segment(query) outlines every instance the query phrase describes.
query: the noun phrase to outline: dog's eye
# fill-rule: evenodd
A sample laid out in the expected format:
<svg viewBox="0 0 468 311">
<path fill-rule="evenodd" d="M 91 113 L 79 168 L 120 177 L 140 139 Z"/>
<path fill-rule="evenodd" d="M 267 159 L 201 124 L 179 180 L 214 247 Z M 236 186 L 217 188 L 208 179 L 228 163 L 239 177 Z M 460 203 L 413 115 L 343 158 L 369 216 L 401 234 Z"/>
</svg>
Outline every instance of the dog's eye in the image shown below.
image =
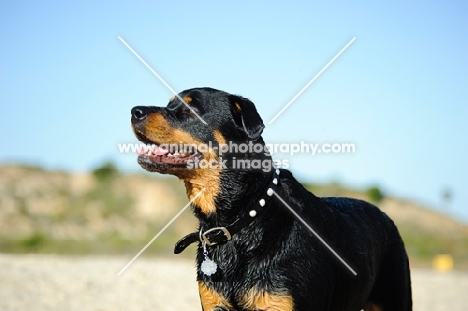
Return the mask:
<svg viewBox="0 0 468 311">
<path fill-rule="evenodd" d="M 199 114 L 199 110 L 195 107 L 183 107 L 183 108 L 179 110 L 179 116 L 183 118 L 188 118 L 197 114 Z"/>
<path fill-rule="evenodd" d="M 195 115 L 195 114 L 199 114 L 199 110 L 198 109 L 194 107 L 190 107 L 191 109 L 189 110 L 190 114 Z"/>
<path fill-rule="evenodd" d="M 198 114 L 199 114 L 199 110 L 195 107 L 187 107 L 184 109 L 184 113 L 187 114 L 193 115 Z"/>
</svg>

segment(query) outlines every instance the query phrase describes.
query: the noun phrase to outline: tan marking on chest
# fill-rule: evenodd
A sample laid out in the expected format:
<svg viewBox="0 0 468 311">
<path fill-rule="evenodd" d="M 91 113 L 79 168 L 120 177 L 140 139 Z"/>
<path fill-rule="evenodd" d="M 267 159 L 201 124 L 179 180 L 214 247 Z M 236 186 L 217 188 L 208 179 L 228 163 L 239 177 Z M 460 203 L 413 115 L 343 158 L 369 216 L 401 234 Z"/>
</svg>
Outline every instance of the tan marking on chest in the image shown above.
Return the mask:
<svg viewBox="0 0 468 311">
<path fill-rule="evenodd" d="M 230 309 L 232 308 L 231 304 L 220 294 L 211 289 L 203 282 L 199 281 L 198 284 L 199 289 L 199 293 L 203 311 L 213 311 L 217 307 L 222 307 Z"/>
<path fill-rule="evenodd" d="M 281 293 L 269 293 L 263 290 L 258 290 L 257 288 L 253 288 L 249 290 L 240 303 L 242 307 L 251 310 L 274 311 L 292 311 L 294 307 L 293 299 L 290 295 Z"/>
<path fill-rule="evenodd" d="M 366 304 L 364 308 L 364 311 L 382 311 L 381 307 L 373 303 L 370 302 Z"/>
</svg>

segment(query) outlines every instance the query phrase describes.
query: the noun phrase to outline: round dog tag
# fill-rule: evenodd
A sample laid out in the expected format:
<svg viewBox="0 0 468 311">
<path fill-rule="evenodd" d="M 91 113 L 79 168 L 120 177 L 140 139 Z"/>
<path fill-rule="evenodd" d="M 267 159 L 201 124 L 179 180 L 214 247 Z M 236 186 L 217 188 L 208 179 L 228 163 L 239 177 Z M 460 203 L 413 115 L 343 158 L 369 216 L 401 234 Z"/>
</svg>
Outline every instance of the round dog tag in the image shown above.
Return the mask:
<svg viewBox="0 0 468 311">
<path fill-rule="evenodd" d="M 217 271 L 217 264 L 212 260 L 207 257 L 205 257 L 205 258 L 201 265 L 201 270 L 205 275 L 209 276 L 213 274 Z"/>
</svg>

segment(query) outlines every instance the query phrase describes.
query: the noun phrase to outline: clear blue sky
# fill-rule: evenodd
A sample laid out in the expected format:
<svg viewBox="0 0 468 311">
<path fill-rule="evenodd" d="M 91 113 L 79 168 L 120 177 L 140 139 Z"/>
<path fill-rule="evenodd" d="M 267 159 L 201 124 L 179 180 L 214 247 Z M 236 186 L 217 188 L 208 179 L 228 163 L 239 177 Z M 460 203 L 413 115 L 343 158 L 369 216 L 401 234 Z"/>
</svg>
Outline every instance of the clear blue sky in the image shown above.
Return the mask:
<svg viewBox="0 0 468 311">
<path fill-rule="evenodd" d="M 378 184 L 386 193 L 419 201 L 441 209 L 444 188 L 453 191 L 453 201 L 448 207 L 449 213 L 468 221 L 468 57 L 468 4 L 461 1 L 336 2 L 316 3 L 309 1 L 237 1 L 227 5 L 225 1 L 142 1 L 125 3 L 113 1 L 82 1 L 71 3 L 44 1 L 1 1 L 0 6 L 0 100 L 2 111 L 0 115 L 0 163 L 14 162 L 38 164 L 50 169 L 87 170 L 110 158 L 125 170 L 140 170 L 134 155 L 118 153 L 117 144 L 135 142 L 130 126 L 130 108 L 136 105 L 165 105 L 172 95 L 117 38 L 122 37 L 177 91 L 200 86 L 208 86 L 249 97 L 257 106 L 266 124 L 352 37 L 357 39 L 273 124 L 266 127 L 264 137 L 269 142 L 348 142 L 356 144 L 356 153 L 351 155 L 303 155 L 291 157 L 291 170 L 303 181 L 338 181 L 357 188 Z"/>
</svg>

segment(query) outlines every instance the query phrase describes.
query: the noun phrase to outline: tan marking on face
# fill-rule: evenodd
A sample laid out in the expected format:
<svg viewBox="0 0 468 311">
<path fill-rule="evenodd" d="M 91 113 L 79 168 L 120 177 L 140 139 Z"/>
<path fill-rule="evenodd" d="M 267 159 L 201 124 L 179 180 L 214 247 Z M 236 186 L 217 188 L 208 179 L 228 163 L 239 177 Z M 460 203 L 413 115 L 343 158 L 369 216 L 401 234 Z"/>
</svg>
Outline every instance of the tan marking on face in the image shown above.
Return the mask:
<svg viewBox="0 0 468 311">
<path fill-rule="evenodd" d="M 269 293 L 264 290 L 258 290 L 257 288 L 253 288 L 249 290 L 240 303 L 242 307 L 251 310 L 274 311 L 292 311 L 294 307 L 293 300 L 291 296 L 285 293 Z"/>
<path fill-rule="evenodd" d="M 190 169 L 186 168 L 177 168 L 169 169 L 167 173 L 175 175 L 184 181 L 188 198 L 191 200 L 204 188 L 206 188 L 202 195 L 199 196 L 192 202 L 199 207 L 202 213 L 207 214 L 216 212 L 215 198 L 219 193 L 220 189 L 219 182 L 219 178 L 221 169 L 216 167 Z M 145 128 L 145 136 L 152 141 L 162 144 L 185 144 L 194 145 L 198 147 L 205 146 L 202 150 L 204 151 L 202 159 L 208 161 L 214 162 L 219 160 L 218 153 L 207 145 L 181 129 L 174 128 L 170 125 L 162 114 L 158 113 L 153 113 L 148 116 Z"/>
<path fill-rule="evenodd" d="M 241 111 L 241 107 L 240 104 L 236 103 L 235 102 L 235 106 L 238 111 Z"/>
<path fill-rule="evenodd" d="M 167 121 L 163 115 L 159 113 L 151 113 L 147 118 L 145 126 L 145 136 L 151 140 L 160 144 L 194 144 L 198 146 L 204 144 L 195 138 L 190 134 L 180 129 L 173 128 Z"/>
<path fill-rule="evenodd" d="M 193 99 L 189 96 L 186 96 L 183 98 L 186 103 L 189 104 L 192 100 Z"/>
<path fill-rule="evenodd" d="M 169 102 L 173 102 L 174 101 L 176 97 L 171 97 L 173 98 L 170 98 Z"/>
<path fill-rule="evenodd" d="M 364 311 L 382 311 L 381 307 L 371 302 L 370 302 L 366 304 L 364 308 Z"/>
<path fill-rule="evenodd" d="M 198 283 L 199 291 L 200 298 L 203 310 L 204 311 L 211 311 L 215 309 L 217 307 L 223 307 L 228 309 L 232 309 L 232 305 L 223 297 L 218 293 L 208 288 L 204 282 L 199 281 Z"/>
<path fill-rule="evenodd" d="M 227 142 L 223 135 L 218 131 L 220 130 L 214 130 L 214 135 L 215 139 L 219 145 L 226 144 Z"/>
</svg>

